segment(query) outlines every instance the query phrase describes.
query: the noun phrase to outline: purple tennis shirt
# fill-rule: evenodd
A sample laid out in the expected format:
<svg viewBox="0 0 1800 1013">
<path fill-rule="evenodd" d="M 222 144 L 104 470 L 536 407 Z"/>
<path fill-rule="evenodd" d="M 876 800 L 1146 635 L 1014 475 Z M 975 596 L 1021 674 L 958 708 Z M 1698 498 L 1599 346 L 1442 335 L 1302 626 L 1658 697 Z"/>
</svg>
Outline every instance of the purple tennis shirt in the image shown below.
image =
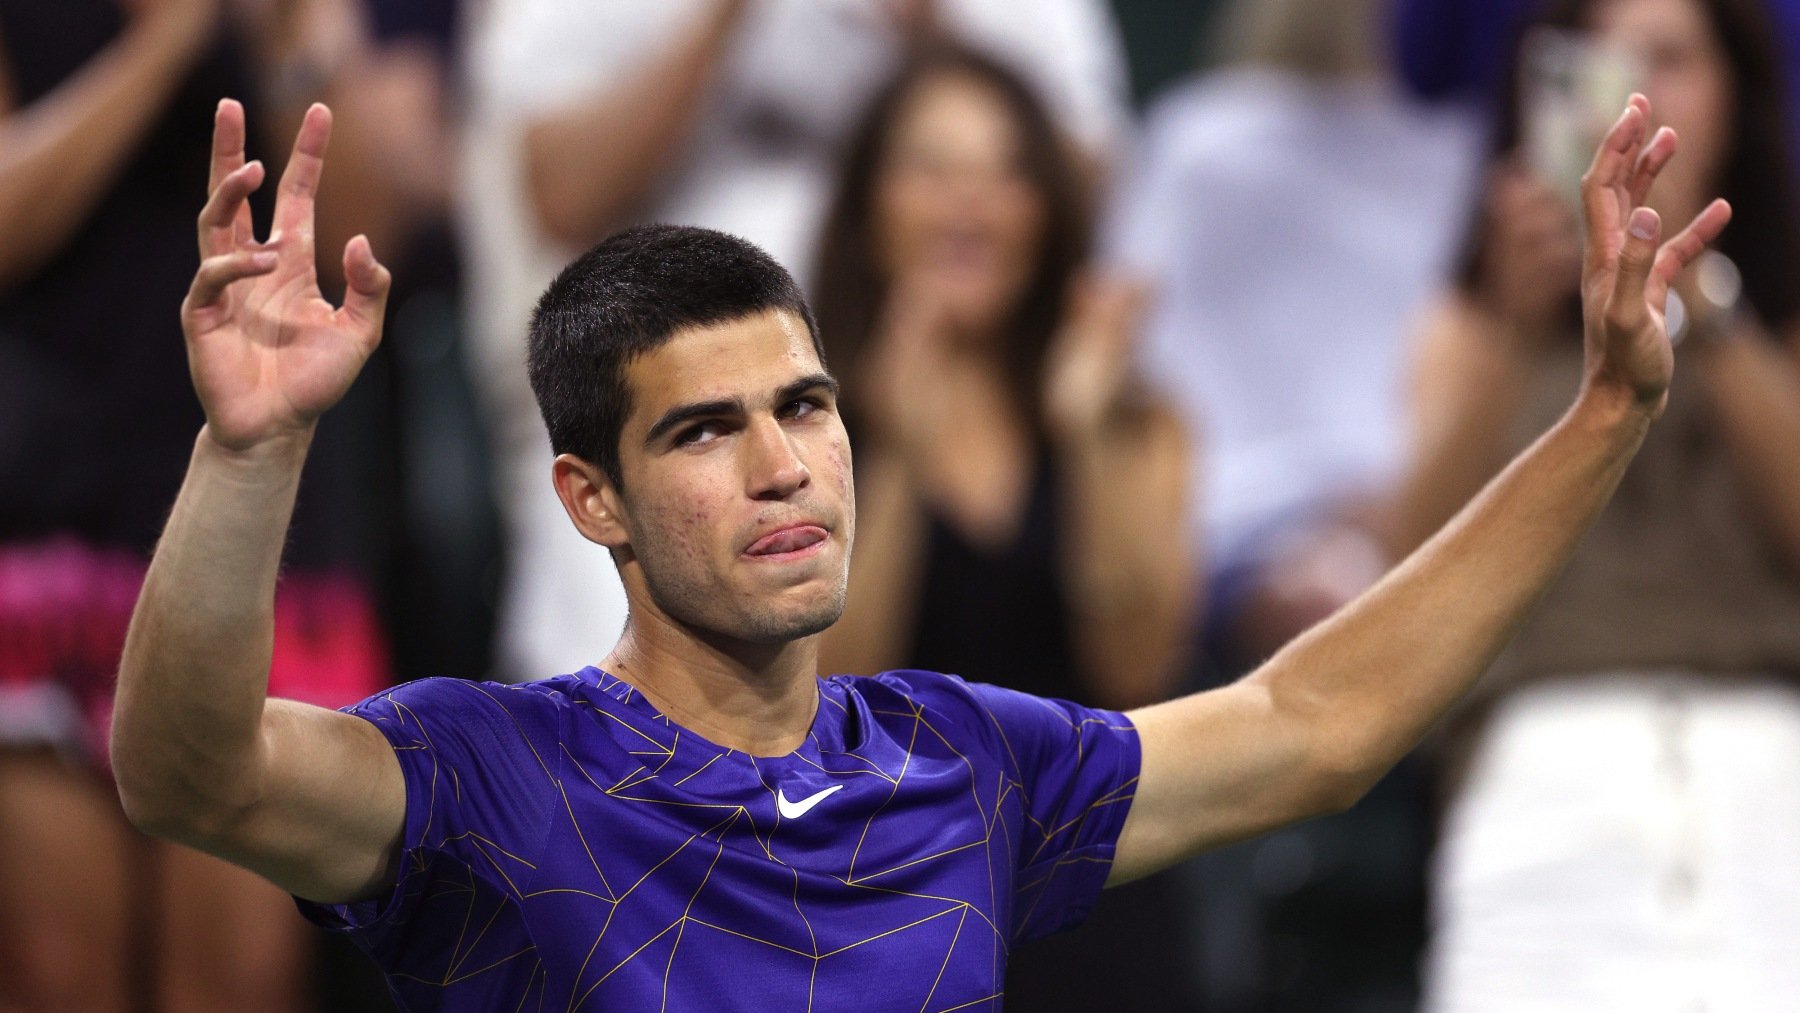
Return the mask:
<svg viewBox="0 0 1800 1013">
<path fill-rule="evenodd" d="M 521 686 L 434 679 L 407 684 L 346 708 L 382 729 L 404 771 L 408 806 L 397 882 L 389 896 L 359 905 L 301 905 L 321 925 L 349 932 L 384 970 L 395 997 L 408 1009 L 999 1010 L 1009 946 L 1077 924 L 1091 909 L 1107 877 L 1141 766 L 1138 736 L 1123 715 L 918 671 L 820 679 L 818 715 L 800 749 L 771 759 L 719 747 L 662 715 L 629 684 L 594 668 Z"/>
</svg>

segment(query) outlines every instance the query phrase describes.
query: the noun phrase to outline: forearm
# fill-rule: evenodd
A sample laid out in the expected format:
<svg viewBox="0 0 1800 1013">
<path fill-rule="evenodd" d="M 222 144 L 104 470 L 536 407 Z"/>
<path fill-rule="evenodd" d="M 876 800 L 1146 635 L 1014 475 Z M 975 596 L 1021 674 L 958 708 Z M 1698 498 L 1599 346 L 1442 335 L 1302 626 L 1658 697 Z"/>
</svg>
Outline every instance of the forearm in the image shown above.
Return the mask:
<svg viewBox="0 0 1800 1013">
<path fill-rule="evenodd" d="M 119 39 L 51 93 L 26 108 L 9 112 L 0 123 L 0 222 L 0 286 L 16 284 L 62 247 L 83 221 L 150 128 L 187 68 L 195 43 L 176 24 L 142 22 L 129 26 Z"/>
<path fill-rule="evenodd" d="M 1748 336 L 1697 349 L 1693 357 L 1736 470 L 1749 492 L 1763 526 L 1790 566 L 1800 570 L 1800 359 L 1772 341 Z"/>
<path fill-rule="evenodd" d="M 1444 311 L 1436 326 L 1446 331 L 1427 335 L 1414 380 L 1411 463 L 1401 483 L 1388 525 L 1389 554 L 1397 558 L 1412 552 L 1456 514 L 1505 465 L 1510 449 L 1507 442 L 1525 397 L 1530 361 L 1518 350 L 1522 342 L 1508 324 L 1486 311 L 1464 304 Z"/>
<path fill-rule="evenodd" d="M 571 244 L 585 245 L 617 225 L 666 170 L 699 117 L 705 96 L 744 7 L 742 0 L 717 0 L 673 48 L 653 60 L 632 80 L 532 123 L 524 133 L 524 154 L 529 195 L 542 230 Z"/>
<path fill-rule="evenodd" d="M 273 639 L 273 600 L 282 549 L 311 432 L 234 452 L 216 444 L 204 429 L 196 442 L 190 468 L 158 546 L 134 612 L 121 663 L 114 714 L 112 759 L 126 809 L 140 825 L 176 832 L 240 811 L 255 801 L 260 782 L 260 738 Z"/>
<path fill-rule="evenodd" d="M 1647 430 L 1649 414 L 1635 407 L 1589 393 L 1433 538 L 1344 610 L 1296 640 L 1249 678 L 1262 684 L 1291 727 L 1304 728 L 1314 767 L 1333 783 L 1332 797 L 1356 798 L 1418 742 L 1432 724 L 1482 673 L 1565 564 L 1582 535 L 1604 507 Z"/>
<path fill-rule="evenodd" d="M 926 537 L 926 520 L 909 487 L 906 470 L 899 460 L 876 451 L 862 467 L 859 514 L 846 613 L 823 637 L 819 665 L 827 674 L 848 673 L 867 675 L 908 662 L 904 655 L 916 621 L 916 589 Z"/>
<path fill-rule="evenodd" d="M 1164 700 L 1174 692 L 1196 608 L 1198 563 L 1194 558 L 1185 512 L 1186 493 L 1185 444 L 1170 454 L 1147 453 L 1142 446 L 1113 447 L 1103 438 L 1063 440 L 1058 456 L 1067 534 L 1064 580 L 1074 648 L 1093 702 L 1122 710 Z"/>
</svg>

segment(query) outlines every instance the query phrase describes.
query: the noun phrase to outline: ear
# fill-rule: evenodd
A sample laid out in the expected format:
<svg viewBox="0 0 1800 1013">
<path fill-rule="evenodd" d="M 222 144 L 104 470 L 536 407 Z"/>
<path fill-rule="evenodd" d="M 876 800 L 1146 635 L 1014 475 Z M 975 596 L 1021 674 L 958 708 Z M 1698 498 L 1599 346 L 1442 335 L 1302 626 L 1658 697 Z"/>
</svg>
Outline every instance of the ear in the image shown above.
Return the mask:
<svg viewBox="0 0 1800 1013">
<path fill-rule="evenodd" d="M 577 456 L 565 453 L 556 457 L 552 466 L 553 484 L 567 514 L 579 532 L 587 539 L 610 549 L 622 548 L 630 543 L 628 520 L 623 511 L 621 498 L 612 482 L 599 467 Z"/>
</svg>

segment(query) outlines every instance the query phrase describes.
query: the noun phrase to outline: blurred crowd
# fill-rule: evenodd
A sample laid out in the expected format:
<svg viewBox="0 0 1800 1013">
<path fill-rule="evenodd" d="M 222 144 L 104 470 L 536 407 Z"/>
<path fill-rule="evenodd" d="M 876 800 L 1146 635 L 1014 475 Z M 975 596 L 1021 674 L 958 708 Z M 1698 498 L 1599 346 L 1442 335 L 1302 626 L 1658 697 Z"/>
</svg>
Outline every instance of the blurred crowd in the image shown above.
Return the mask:
<svg viewBox="0 0 1800 1013">
<path fill-rule="evenodd" d="M 1538 611 L 1463 706 L 1360 805 L 1109 893 L 1086 926 L 1013 954 L 1007 1005 L 1021 1010 L 1800 1009 L 1800 102 L 1800 0 L 1217 0 L 1181 17 L 1154 0 L 0 0 L 0 1010 L 385 1009 L 378 980 L 253 875 L 129 829 L 106 771 L 111 682 L 138 585 L 200 425 L 176 312 L 192 274 L 214 106 L 227 95 L 247 104 L 251 152 L 274 169 L 308 104 L 329 103 L 336 122 L 317 226 L 321 251 L 364 233 L 397 277 L 384 346 L 345 404 L 326 417 L 305 478 L 278 600 L 271 692 L 332 707 L 426 674 L 525 681 L 596 663 L 619 635 L 626 601 L 609 557 L 569 525 L 548 481 L 551 452 L 526 382 L 524 332 L 537 296 L 566 261 L 617 228 L 651 220 L 712 226 L 756 241 L 797 274 L 816 309 L 856 452 L 860 522 L 847 612 L 821 645 L 829 672 L 924 668 L 1123 710 L 1238 678 L 1419 549 L 1570 402 L 1581 367 L 1579 174 L 1600 133 L 1637 89 L 1682 143 L 1650 202 L 1679 223 L 1720 194 L 1737 209 L 1720 249 L 1675 285 L 1676 391 L 1611 505 Z M 1205 26 L 1191 70 L 1144 93 L 1134 56 L 1164 42 L 1161 19 Z M 328 294 L 343 268 L 328 256 L 318 266 Z"/>
</svg>

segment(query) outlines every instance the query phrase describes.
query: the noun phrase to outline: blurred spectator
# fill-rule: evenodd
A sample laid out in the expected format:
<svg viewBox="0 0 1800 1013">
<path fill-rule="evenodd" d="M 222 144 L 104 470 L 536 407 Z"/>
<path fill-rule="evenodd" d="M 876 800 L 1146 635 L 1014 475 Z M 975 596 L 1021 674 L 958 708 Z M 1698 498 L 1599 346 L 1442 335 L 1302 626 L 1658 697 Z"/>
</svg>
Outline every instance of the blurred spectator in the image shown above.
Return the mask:
<svg viewBox="0 0 1800 1013">
<path fill-rule="evenodd" d="M 801 265 L 810 252 L 840 144 L 870 94 L 908 47 L 941 34 L 979 42 L 1013 61 L 1046 93 L 1071 131 L 1096 153 L 1116 139 L 1124 116 L 1125 77 L 1114 28 L 1103 0 L 1045 0 L 1024 11 L 1010 0 L 682 0 L 629 4 L 568 0 L 494 0 L 471 23 L 465 201 L 478 381 L 493 420 L 512 565 L 502 596 L 500 675 L 517 679 L 571 670 L 604 654 L 623 626 L 624 597 L 610 558 L 569 526 L 547 479 L 550 450 L 525 380 L 523 338 L 531 306 L 559 268 L 589 244 L 627 223 L 656 220 L 711 226 L 750 238 L 787 265 Z"/>
<path fill-rule="evenodd" d="M 1414 313 L 1447 271 L 1479 151 L 1479 124 L 1458 109 L 1428 109 L 1407 97 L 1387 69 L 1385 4 L 1377 0 L 1244 0 L 1227 11 L 1224 67 L 1176 87 L 1154 104 L 1102 238 L 1107 262 L 1148 282 L 1158 297 L 1148 317 L 1146 369 L 1175 397 L 1206 449 L 1193 468 L 1192 527 L 1209 565 L 1206 639 L 1209 684 L 1233 679 L 1363 590 L 1388 566 L 1380 508 L 1404 459 L 1403 337 Z M 1405 763 L 1354 810 L 1203 857 L 1183 871 L 1200 931 L 1195 966 L 1210 1011 L 1286 1008 L 1405 1008 L 1416 990 L 1414 964 L 1424 931 L 1423 871 L 1430 825 L 1423 773 Z"/>
<path fill-rule="evenodd" d="M 1407 85 L 1423 99 L 1471 102 L 1484 107 L 1500 99 L 1499 91 L 1512 77 L 1506 60 L 1517 34 L 1529 16 L 1545 7 L 1544 0 L 1483 0 L 1477 4 L 1462 0 L 1396 0 L 1394 24 L 1398 67 Z M 1783 66 L 1782 81 L 1788 92 L 1790 151 L 1800 140 L 1800 78 L 1800 0 L 1755 0 L 1773 16 L 1778 56 Z"/>
<path fill-rule="evenodd" d="M 1679 131 L 1680 149 L 1649 195 L 1670 232 L 1721 193 L 1736 209 L 1717 258 L 1675 282 L 1686 309 L 1674 391 L 1613 499 L 1562 577 L 1442 736 L 1450 750 L 1449 799 L 1435 871 L 1436 930 L 1427 988 L 1433 1009 L 1793 1009 L 1800 1001 L 1800 685 L 1800 224 L 1776 59 L 1764 13 L 1749 0 L 1564 0 L 1539 21 L 1636 54 L 1657 122 Z M 1457 285 L 1443 297 L 1418 346 L 1413 470 L 1399 505 L 1404 544 L 1415 544 L 1450 517 L 1528 439 L 1556 418 L 1581 378 L 1578 219 L 1564 189 L 1532 170 L 1522 144 L 1534 112 L 1507 88 L 1490 179 Z M 1738 276 L 1741 298 L 1721 278 Z"/>
<path fill-rule="evenodd" d="M 1139 295 L 1122 287 L 1077 277 L 1089 234 L 1085 180 L 1043 107 L 1022 79 L 982 55 L 950 48 L 924 55 L 884 88 L 852 140 L 816 262 L 816 307 L 830 366 L 845 385 L 844 406 L 858 458 L 858 529 L 846 615 L 823 636 L 822 670 L 868 674 L 899 667 L 925 668 L 1102 706 L 1126 709 L 1170 696 L 1189 625 L 1194 571 L 1184 536 L 1187 441 L 1174 412 L 1150 397 L 1129 368 Z M 1007 1005 L 1031 1010 L 1181 1009 L 1179 924 L 1166 889 L 1152 880 L 1108 892 L 1093 921 L 1074 932 L 1014 952 L 1005 985 Z"/>
<path fill-rule="evenodd" d="M 1195 525 L 1212 569 L 1211 624 L 1244 663 L 1257 661 L 1358 592 L 1382 570 L 1386 559 L 1370 528 L 1374 503 L 1403 457 L 1401 334 L 1448 262 L 1478 147 L 1476 126 L 1454 112 L 1427 110 L 1406 100 L 1383 69 L 1378 0 L 1350 0 L 1325 6 L 1284 0 L 1241 4 L 1232 12 L 1233 63 L 1175 89 L 1154 104 L 1103 240 L 1108 260 L 1149 282 L 1158 298 L 1148 317 L 1146 360 L 1206 439 L 1205 467 L 1195 468 Z"/>
<path fill-rule="evenodd" d="M 195 268 L 194 219 L 203 203 L 213 109 L 225 95 L 252 99 L 252 128 L 283 129 L 321 92 L 370 78 L 360 22 L 346 0 L 225 5 L 217 0 L 0 0 L 0 274 L 0 530 L 0 1006 L 36 1009 L 290 1009 L 303 997 L 304 927 L 285 895 L 253 875 L 187 849 L 148 841 L 128 828 L 104 772 L 112 678 L 137 586 L 202 419 L 188 381 L 177 311 Z M 376 616 L 370 570 L 377 537 L 368 498 L 371 458 L 356 436 L 371 407 L 366 387 L 344 416 L 322 427 L 301 496 L 277 611 L 270 692 L 333 707 L 387 684 L 386 645 Z M 324 207 L 358 206 L 354 215 L 321 221 L 320 248 L 342 247 L 344 217 L 378 235 L 404 221 L 405 192 L 371 157 L 357 111 L 344 109 Z M 379 107 L 372 86 L 364 110 Z"/>
</svg>

